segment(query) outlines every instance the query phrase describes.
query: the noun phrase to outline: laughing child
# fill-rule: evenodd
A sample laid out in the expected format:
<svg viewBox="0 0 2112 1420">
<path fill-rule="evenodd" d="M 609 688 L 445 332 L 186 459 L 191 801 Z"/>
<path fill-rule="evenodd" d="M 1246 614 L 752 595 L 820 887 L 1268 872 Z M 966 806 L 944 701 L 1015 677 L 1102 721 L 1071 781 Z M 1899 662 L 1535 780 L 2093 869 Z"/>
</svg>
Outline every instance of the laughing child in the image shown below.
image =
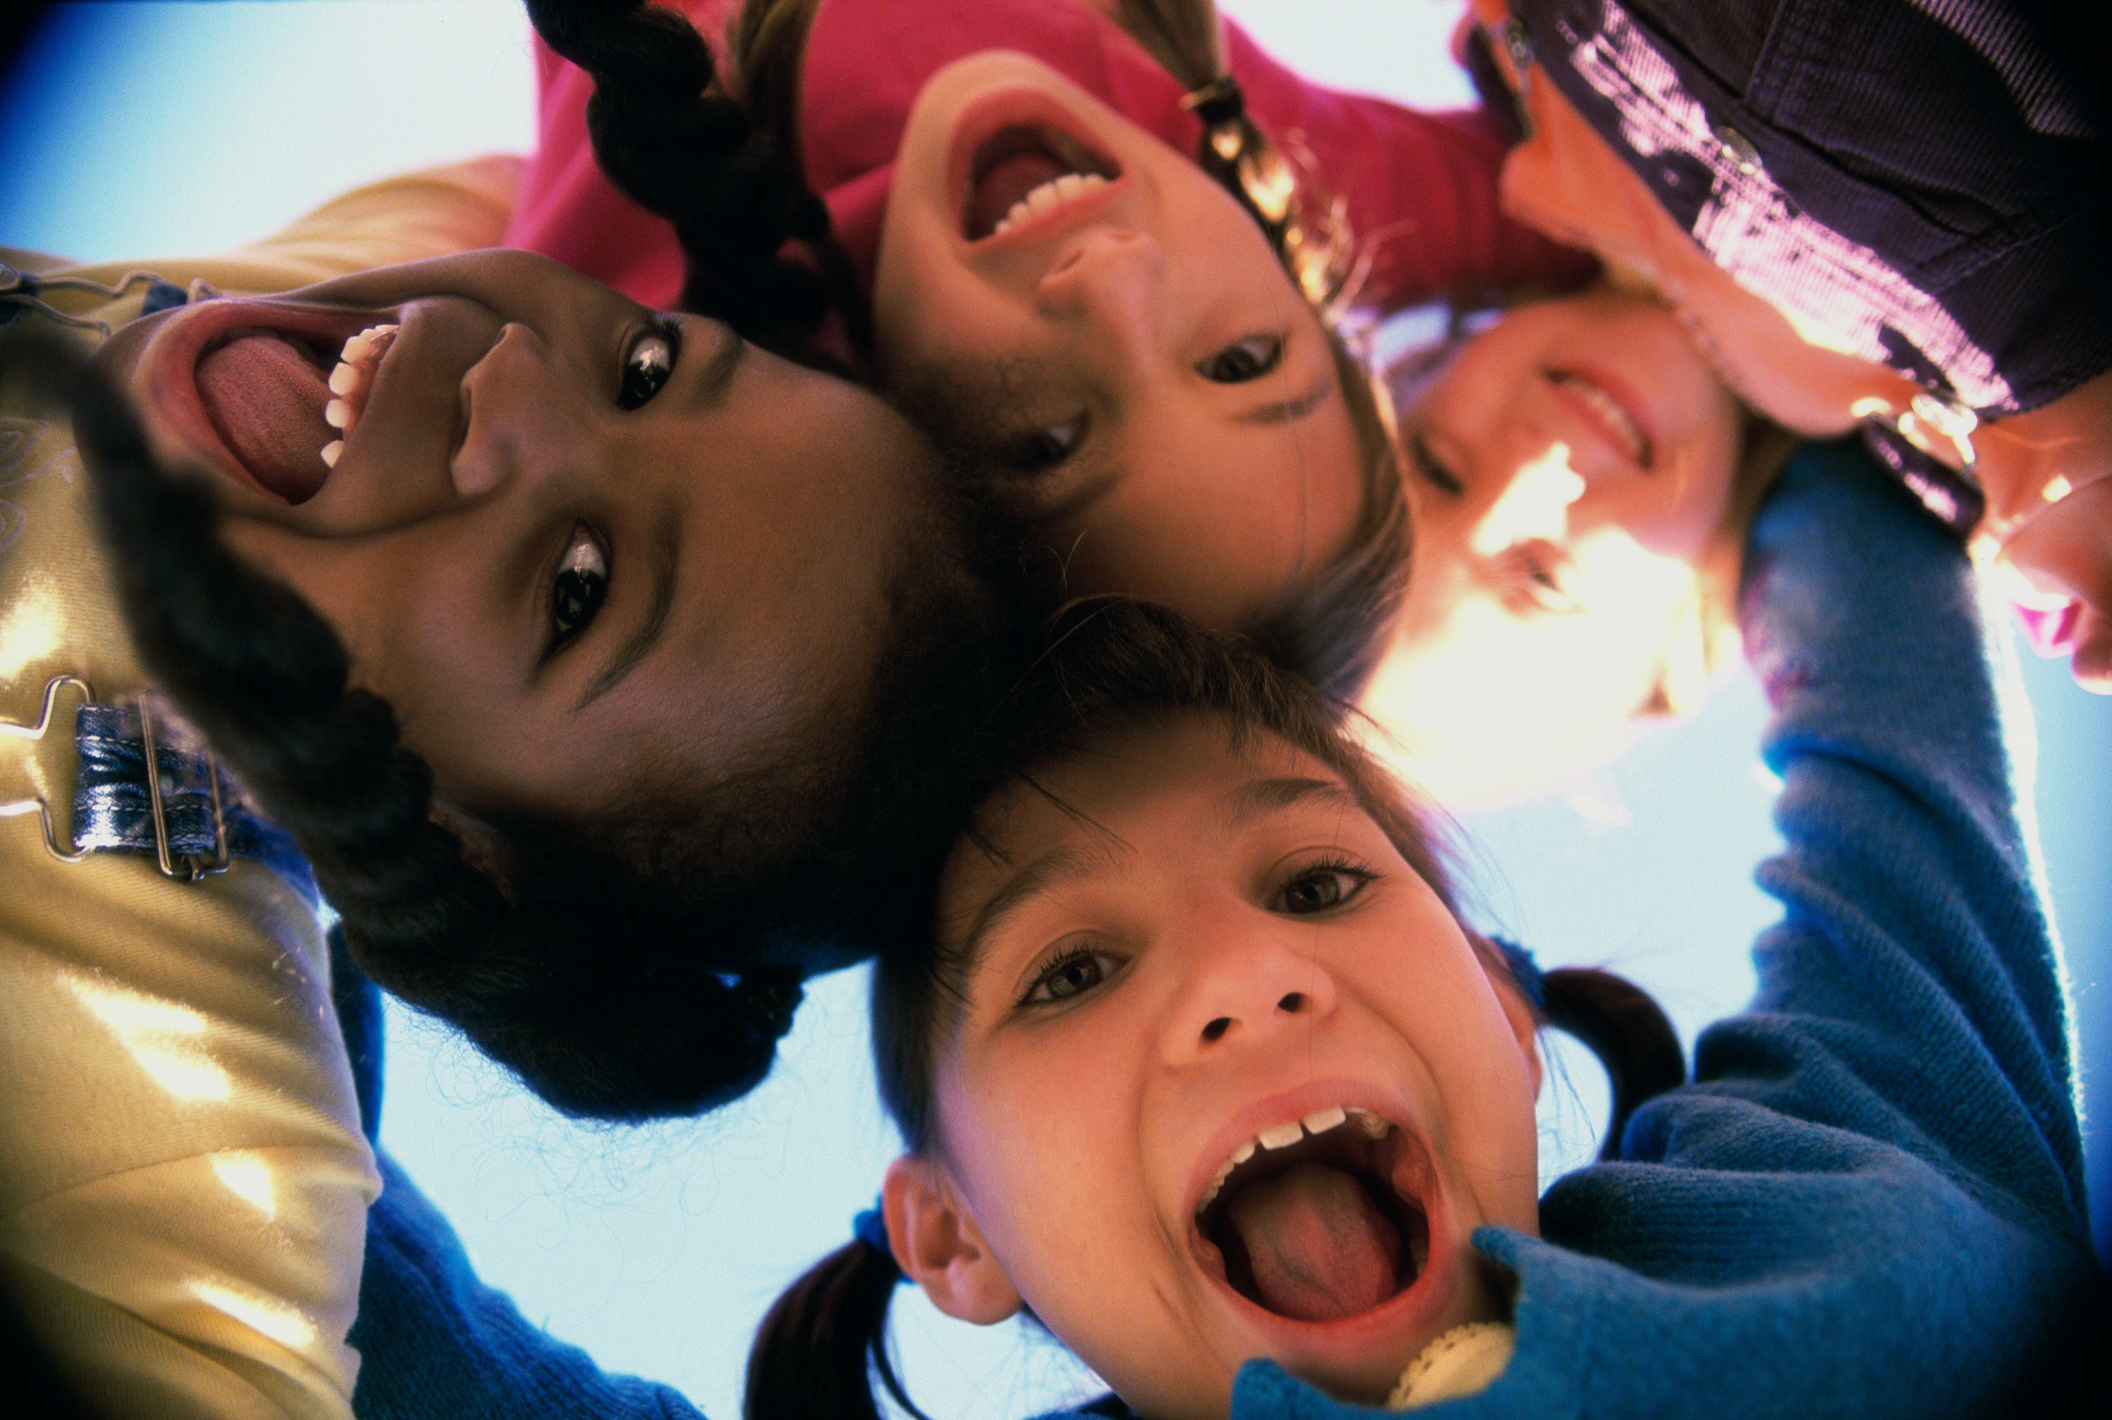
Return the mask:
<svg viewBox="0 0 2112 1420">
<path fill-rule="evenodd" d="M 1842 446 L 1800 455 L 1754 526 L 1742 612 L 1746 647 L 1776 709 L 1763 752 L 1785 783 L 1777 815 L 1788 849 L 1760 870 L 1786 917 L 1757 941 L 1758 996 L 1698 1041 L 1694 1080 L 1642 1105 L 1609 1139 L 1608 1158 L 1535 1195 L 1536 1023 L 1555 1002 L 1523 957 L 1496 950 L 1458 920 L 1426 828 L 1395 786 L 1340 741 L 1310 694 L 1154 618 L 1110 612 L 1076 629 L 1043 666 L 1044 719 L 1023 737 L 1022 771 L 984 801 L 943 875 L 929 932 L 883 956 L 872 1004 L 881 1088 L 909 1150 L 887 1173 L 879 1219 L 786 1293 L 751 1356 L 750 1419 L 874 1413 L 872 1371 L 899 1393 L 885 1350 L 886 1297 L 904 1274 L 949 1315 L 984 1324 L 1027 1310 L 1115 1389 L 1092 1413 L 1171 1417 L 1341 1416 L 1356 1406 L 1457 1402 L 1446 1414 L 1990 1414 L 2048 1385 L 2103 1282 L 2090 1250 L 2059 967 L 2014 814 L 1997 709 L 1965 559 L 1935 523 Z"/>
</svg>

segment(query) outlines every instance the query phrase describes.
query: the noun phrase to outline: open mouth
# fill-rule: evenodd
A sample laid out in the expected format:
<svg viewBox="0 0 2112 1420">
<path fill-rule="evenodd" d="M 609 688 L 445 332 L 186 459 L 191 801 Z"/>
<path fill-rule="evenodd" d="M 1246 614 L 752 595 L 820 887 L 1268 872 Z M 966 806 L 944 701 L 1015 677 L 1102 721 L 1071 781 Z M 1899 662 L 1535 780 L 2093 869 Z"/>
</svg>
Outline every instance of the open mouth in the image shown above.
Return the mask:
<svg viewBox="0 0 2112 1420">
<path fill-rule="evenodd" d="M 970 243 L 1005 234 L 1038 217 L 1057 211 L 1104 190 L 1122 174 L 1119 165 L 1053 126 L 1037 123 L 1005 127 L 981 143 L 974 154 L 961 217 L 963 235 Z"/>
<path fill-rule="evenodd" d="M 1613 446 L 1641 468 L 1650 469 L 1654 463 L 1654 444 L 1647 429 L 1630 402 L 1608 386 L 1604 379 L 1573 369 L 1547 369 L 1544 375 L 1554 386 L 1572 398 Z"/>
<path fill-rule="evenodd" d="M 1381 1307 L 1413 1286 L 1429 1262 L 1430 1230 L 1424 1196 L 1431 1178 L 1420 1148 L 1409 1133 L 1366 1109 L 1334 1106 L 1269 1129 L 1234 1150 L 1205 1191 L 1193 1218 L 1206 1260 L 1214 1256 L 1229 1287 L 1271 1314 L 1301 1322 L 1338 1322 Z"/>
<path fill-rule="evenodd" d="M 292 505 L 304 503 L 323 489 L 364 409 L 380 363 L 396 339 L 396 324 L 373 325 L 347 338 L 245 325 L 224 332 L 203 346 L 195 368 L 196 387 L 207 418 L 233 458 L 260 488 Z"/>
</svg>

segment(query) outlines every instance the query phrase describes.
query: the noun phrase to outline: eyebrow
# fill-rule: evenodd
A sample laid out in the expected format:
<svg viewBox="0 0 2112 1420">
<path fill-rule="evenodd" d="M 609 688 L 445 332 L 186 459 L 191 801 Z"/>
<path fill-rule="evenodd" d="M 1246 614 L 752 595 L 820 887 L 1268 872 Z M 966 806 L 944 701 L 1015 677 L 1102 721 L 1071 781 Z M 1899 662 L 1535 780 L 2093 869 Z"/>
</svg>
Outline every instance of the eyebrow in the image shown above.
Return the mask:
<svg viewBox="0 0 2112 1420">
<path fill-rule="evenodd" d="M 1065 845 L 1045 853 L 1014 874 L 980 907 L 965 936 L 961 956 L 971 973 L 982 962 L 984 941 L 1033 900 L 1065 884 L 1117 867 L 1121 858 L 1134 856 L 1134 849 L 1109 836 L 1096 834 L 1091 849 Z"/>
<path fill-rule="evenodd" d="M 679 536 L 678 520 L 671 509 L 661 522 L 653 544 L 651 601 L 633 633 L 616 648 L 572 707 L 574 714 L 617 687 L 658 645 L 665 634 L 675 599 Z"/>
<path fill-rule="evenodd" d="M 1219 807 L 1220 826 L 1227 831 L 1237 828 L 1256 817 L 1285 810 L 1315 799 L 1348 811 L 1362 813 L 1363 807 L 1345 785 L 1336 780 L 1284 776 L 1251 780 L 1230 791 L 1221 799 Z"/>
<path fill-rule="evenodd" d="M 715 408 L 724 402 L 734 377 L 747 352 L 748 342 L 729 326 L 721 326 L 724 335 L 698 375 L 699 384 L 692 401 L 696 407 L 706 409 Z"/>
<path fill-rule="evenodd" d="M 1288 400 L 1265 403 L 1243 411 L 1233 417 L 1237 422 L 1259 425 L 1271 425 L 1291 422 L 1308 416 L 1338 392 L 1339 386 L 1334 372 L 1331 368 L 1321 381 L 1302 394 Z"/>
<path fill-rule="evenodd" d="M 961 955 L 971 973 L 981 963 L 984 941 L 1030 902 L 1066 884 L 1120 866 L 1121 860 L 1135 856 L 1135 850 L 1110 834 L 1095 833 L 1092 847 L 1060 846 L 1039 857 L 1009 878 L 980 908 L 964 939 Z M 1331 802 L 1345 810 L 1361 814 L 1365 811 L 1345 785 L 1335 780 L 1285 776 L 1249 780 L 1224 795 L 1218 805 L 1220 827 L 1229 832 L 1258 816 L 1279 812 L 1310 801 Z"/>
</svg>

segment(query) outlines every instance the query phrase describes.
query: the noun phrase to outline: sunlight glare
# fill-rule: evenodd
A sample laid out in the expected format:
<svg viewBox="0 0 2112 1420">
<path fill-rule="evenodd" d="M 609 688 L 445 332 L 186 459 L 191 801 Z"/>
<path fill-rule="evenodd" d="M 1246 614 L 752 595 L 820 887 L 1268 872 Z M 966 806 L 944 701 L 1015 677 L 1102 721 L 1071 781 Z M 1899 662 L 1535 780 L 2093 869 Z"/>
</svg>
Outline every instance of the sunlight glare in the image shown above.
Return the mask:
<svg viewBox="0 0 2112 1420">
<path fill-rule="evenodd" d="M 60 979 L 90 1013 L 100 1020 L 147 1074 L 178 1100 L 226 1100 L 230 1094 L 230 1079 L 225 1067 L 210 1057 L 201 1041 L 209 1026 L 205 1015 L 196 1009 L 127 989 L 105 985 L 74 973 L 65 973 Z"/>
</svg>

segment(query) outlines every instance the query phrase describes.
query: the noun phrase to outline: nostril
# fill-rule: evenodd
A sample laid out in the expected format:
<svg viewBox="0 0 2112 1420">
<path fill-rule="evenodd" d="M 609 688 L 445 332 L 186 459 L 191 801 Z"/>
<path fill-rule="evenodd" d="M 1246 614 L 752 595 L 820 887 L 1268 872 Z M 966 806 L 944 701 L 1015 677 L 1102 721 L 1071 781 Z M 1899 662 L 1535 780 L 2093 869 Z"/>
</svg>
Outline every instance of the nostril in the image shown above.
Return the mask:
<svg viewBox="0 0 2112 1420">
<path fill-rule="evenodd" d="M 1279 1009 L 1289 1014 L 1295 1014 L 1301 1011 L 1305 1005 L 1305 998 L 1302 992 L 1291 992 L 1282 997 L 1277 1004 Z"/>
<path fill-rule="evenodd" d="M 1228 1017 L 1220 1017 L 1212 1020 L 1205 1025 L 1202 1031 L 1202 1035 L 1205 1042 L 1214 1042 L 1220 1039 L 1229 1028 L 1232 1020 Z"/>
</svg>

